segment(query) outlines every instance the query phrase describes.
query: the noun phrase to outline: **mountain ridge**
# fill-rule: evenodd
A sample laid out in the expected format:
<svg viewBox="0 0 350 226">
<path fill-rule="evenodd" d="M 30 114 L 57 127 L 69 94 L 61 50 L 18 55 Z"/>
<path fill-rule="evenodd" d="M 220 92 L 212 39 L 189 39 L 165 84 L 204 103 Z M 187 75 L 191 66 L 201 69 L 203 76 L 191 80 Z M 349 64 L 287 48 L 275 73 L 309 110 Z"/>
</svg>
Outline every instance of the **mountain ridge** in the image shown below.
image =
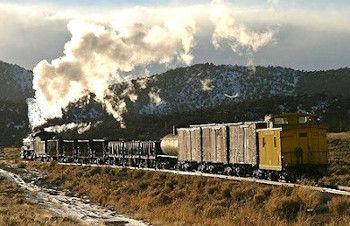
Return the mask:
<svg viewBox="0 0 350 226">
<path fill-rule="evenodd" d="M 155 130 L 162 134 L 171 129 L 171 124 L 178 125 L 185 125 L 194 122 L 206 123 L 221 119 L 225 121 L 240 120 L 249 120 L 261 118 L 267 113 L 280 113 L 290 111 L 310 112 L 319 114 L 323 120 L 331 122 L 330 130 L 350 130 L 350 108 L 347 104 L 350 97 L 350 91 L 347 87 L 350 83 L 350 68 L 322 71 L 304 71 L 281 67 L 269 66 L 257 66 L 253 68 L 235 65 L 217 65 L 206 63 L 173 69 L 166 72 L 132 80 L 124 83 L 115 84 L 110 87 L 115 94 L 115 101 L 125 100 L 127 111 L 124 115 L 128 128 L 122 131 L 112 116 L 108 115 L 100 104 L 94 101 L 94 95 L 90 94 L 76 103 L 71 103 L 64 113 L 62 119 L 53 119 L 43 126 L 58 125 L 73 122 L 79 123 L 88 122 L 92 124 L 91 129 L 86 134 L 100 134 L 107 137 L 122 136 L 136 138 L 157 138 Z M 18 66 L 5 63 L 0 61 L 0 127 L 3 133 L 0 137 L 0 144 L 9 144 L 18 143 L 30 130 L 27 115 L 27 108 L 26 99 L 35 95 L 32 86 L 32 72 Z M 209 116 L 205 116 L 208 112 Z"/>
</svg>

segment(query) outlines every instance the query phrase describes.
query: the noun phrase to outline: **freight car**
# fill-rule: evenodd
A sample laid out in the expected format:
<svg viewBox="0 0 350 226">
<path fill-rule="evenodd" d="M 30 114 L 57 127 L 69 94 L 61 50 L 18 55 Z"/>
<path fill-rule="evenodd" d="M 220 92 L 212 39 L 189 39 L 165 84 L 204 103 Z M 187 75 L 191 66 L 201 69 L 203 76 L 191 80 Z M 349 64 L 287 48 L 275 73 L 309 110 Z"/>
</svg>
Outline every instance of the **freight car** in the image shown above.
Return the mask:
<svg viewBox="0 0 350 226">
<path fill-rule="evenodd" d="M 190 170 L 197 169 L 204 172 L 213 173 L 223 173 L 231 175 L 246 176 L 247 174 L 251 175 L 257 168 L 258 157 L 257 144 L 257 129 L 267 127 L 267 122 L 258 121 L 256 122 L 233 123 L 225 124 L 216 124 L 194 125 L 190 126 L 190 128 L 184 128 L 178 129 L 178 155 L 179 165 L 182 170 Z"/>
<path fill-rule="evenodd" d="M 178 164 L 181 170 L 198 170 L 211 173 L 218 173 L 241 176 L 252 176 L 260 178 L 267 178 L 273 180 L 283 179 L 284 180 L 294 180 L 302 176 L 315 177 L 320 176 L 326 173 L 328 161 L 327 155 L 326 136 L 326 127 L 318 125 L 315 115 L 310 114 L 291 113 L 279 115 L 270 115 L 265 117 L 265 121 L 248 122 L 240 123 L 195 125 L 185 128 L 179 128 L 177 137 L 164 137 L 163 142 L 167 143 L 166 148 L 171 149 L 178 153 Z M 166 139 L 177 139 L 177 143 L 168 141 Z"/>
<path fill-rule="evenodd" d="M 167 169 L 175 169 L 177 162 L 177 157 L 169 155 L 167 152 L 163 153 L 160 146 L 160 141 L 110 141 L 102 139 L 81 139 L 69 140 L 56 138 L 54 134 L 43 131 L 40 131 L 32 134 L 24 140 L 21 154 L 22 158 L 33 160 L 48 161 L 56 161 L 66 163 L 76 163 L 85 164 L 89 163 L 139 167 L 143 167 Z"/>
<path fill-rule="evenodd" d="M 177 134 L 170 134 L 164 137 L 161 142 L 157 141 L 124 141 L 88 140 L 64 140 L 55 138 L 52 133 L 42 132 L 33 134 L 31 138 L 26 140 L 22 153 L 23 158 L 51 161 L 85 163 L 108 164 L 113 165 L 181 170 L 186 171 L 197 171 L 230 175 L 245 176 L 253 176 L 258 178 L 293 180 L 304 175 L 309 176 L 323 175 L 327 169 L 326 127 L 320 126 L 317 122 L 315 116 L 311 114 L 289 113 L 290 114 L 272 115 L 267 116 L 264 121 L 259 121 L 232 123 L 210 124 L 192 125 L 187 128 L 177 128 Z"/>
</svg>

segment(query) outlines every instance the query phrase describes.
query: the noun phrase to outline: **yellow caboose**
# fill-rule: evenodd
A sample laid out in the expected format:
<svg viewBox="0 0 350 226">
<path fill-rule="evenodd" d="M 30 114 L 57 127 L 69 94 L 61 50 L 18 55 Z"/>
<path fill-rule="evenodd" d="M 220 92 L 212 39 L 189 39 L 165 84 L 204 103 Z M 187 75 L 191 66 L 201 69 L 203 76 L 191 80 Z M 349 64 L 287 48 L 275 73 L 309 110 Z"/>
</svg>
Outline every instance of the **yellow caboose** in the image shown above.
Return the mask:
<svg viewBox="0 0 350 226">
<path fill-rule="evenodd" d="M 316 176 L 324 174 L 327 168 L 328 161 L 327 154 L 327 147 L 326 134 L 327 128 L 318 124 L 315 115 L 303 113 L 287 113 L 289 114 L 271 115 L 264 119 L 268 122 L 268 128 L 258 130 L 259 150 L 259 169 L 267 171 L 283 171 L 290 175 L 301 175 Z"/>
</svg>

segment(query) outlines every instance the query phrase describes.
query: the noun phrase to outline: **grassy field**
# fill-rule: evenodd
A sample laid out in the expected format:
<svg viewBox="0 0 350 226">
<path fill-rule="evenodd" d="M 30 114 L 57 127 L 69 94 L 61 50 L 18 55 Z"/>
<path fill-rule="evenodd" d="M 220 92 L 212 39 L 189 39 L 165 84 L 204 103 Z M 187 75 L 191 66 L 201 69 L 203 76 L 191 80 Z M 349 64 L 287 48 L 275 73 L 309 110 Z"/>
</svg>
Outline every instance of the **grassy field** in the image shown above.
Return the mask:
<svg viewBox="0 0 350 226">
<path fill-rule="evenodd" d="M 266 186 L 258 184 L 223 180 L 211 178 L 185 176 L 156 172 L 149 172 L 136 170 L 93 167 L 65 166 L 54 164 L 31 163 L 24 167 L 33 167 L 47 174 L 46 178 L 42 181 L 46 186 L 57 187 L 62 190 L 70 191 L 73 195 L 88 196 L 91 200 L 118 212 L 130 215 L 136 218 L 141 218 L 157 225 L 171 224 L 182 225 L 190 224 L 207 225 L 216 225 L 249 224 L 258 225 L 269 224 L 286 225 L 291 223 L 296 224 L 345 224 L 350 221 L 350 198 L 339 197 L 299 188 L 295 188 Z"/>
<path fill-rule="evenodd" d="M 321 185 L 328 185 L 333 186 L 337 185 L 350 186 L 350 132 L 345 132 L 343 133 L 330 133 L 327 135 L 328 143 L 328 147 L 329 169 L 329 176 L 325 177 L 320 181 Z"/>
<path fill-rule="evenodd" d="M 186 225 L 190 224 L 199 225 L 288 225 L 292 224 L 305 225 L 327 224 L 332 225 L 347 225 L 350 220 L 350 198 L 331 195 L 300 188 L 277 187 L 244 182 L 230 181 L 212 178 L 195 177 L 147 171 L 98 167 L 64 166 L 53 163 L 25 162 L 16 159 L 16 155 L 7 153 L 5 158 L 13 158 L 12 163 L 20 168 L 37 169 L 45 175 L 40 183 L 49 187 L 56 187 L 60 189 L 82 197 L 87 197 L 94 202 L 114 210 L 119 213 L 129 215 L 137 219 L 143 219 L 156 225 Z M 350 134 L 328 134 L 329 143 L 330 175 L 322 179 L 322 184 L 340 184 L 345 185 L 349 183 L 349 150 Z"/>
</svg>

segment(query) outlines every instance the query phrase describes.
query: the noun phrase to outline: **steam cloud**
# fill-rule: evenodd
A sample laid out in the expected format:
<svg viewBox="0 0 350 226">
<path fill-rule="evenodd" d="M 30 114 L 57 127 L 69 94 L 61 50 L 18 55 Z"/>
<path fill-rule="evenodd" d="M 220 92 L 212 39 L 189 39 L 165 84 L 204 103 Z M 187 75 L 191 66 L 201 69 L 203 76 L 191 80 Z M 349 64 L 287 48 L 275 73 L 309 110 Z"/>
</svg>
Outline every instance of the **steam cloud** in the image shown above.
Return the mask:
<svg viewBox="0 0 350 226">
<path fill-rule="evenodd" d="M 259 50 L 262 47 L 268 44 L 272 39 L 274 35 L 274 31 L 270 29 L 264 32 L 257 32 L 249 30 L 246 26 L 236 23 L 233 12 L 221 1 L 212 1 L 213 11 L 211 18 L 212 21 L 215 26 L 215 29 L 212 38 L 212 44 L 217 48 L 222 47 L 225 43 L 229 45 L 233 51 L 241 55 L 244 54 L 247 56 L 248 61 L 248 65 L 253 66 L 253 54 Z"/>
<path fill-rule="evenodd" d="M 159 95 L 160 90 L 158 89 L 156 92 L 153 88 L 148 94 L 148 95 L 150 99 L 151 103 L 153 103 L 157 106 L 158 106 L 163 103 L 163 101 Z"/>
<path fill-rule="evenodd" d="M 118 121 L 122 121 L 122 113 L 126 111 L 124 100 L 115 100 L 112 92 L 108 88 L 112 79 L 115 83 L 125 81 L 120 72 L 127 72 L 133 70 L 135 66 L 144 65 L 155 63 L 168 64 L 175 61 L 190 64 L 192 60 L 191 49 L 194 43 L 193 35 L 195 31 L 195 21 L 180 17 L 165 22 L 162 26 L 156 25 L 149 27 L 139 23 L 126 25 L 115 23 L 109 26 L 99 25 L 76 20 L 69 22 L 68 28 L 72 36 L 71 40 L 65 44 L 64 56 L 54 60 L 50 64 L 45 60 L 41 61 L 34 69 L 34 86 L 37 106 L 31 109 L 42 109 L 38 113 L 42 113 L 40 118 L 32 118 L 32 126 L 40 125 L 47 118 L 62 117 L 62 110 L 70 103 L 80 98 L 89 92 L 96 94 L 96 99 L 105 105 L 106 110 L 115 117 Z M 136 96 L 130 96 L 130 100 L 135 100 Z"/>
<path fill-rule="evenodd" d="M 80 124 L 73 123 L 69 123 L 67 124 L 59 125 L 47 127 L 46 126 L 45 131 L 49 132 L 60 133 L 68 130 L 77 129 L 78 134 L 81 134 L 87 131 L 91 128 L 91 123 L 78 123 Z"/>
<path fill-rule="evenodd" d="M 214 87 L 212 84 L 212 79 L 207 78 L 207 79 L 202 80 L 200 81 L 201 85 L 203 91 L 211 91 Z"/>
<path fill-rule="evenodd" d="M 195 44 L 196 24 L 195 16 L 191 16 L 181 11 L 172 18 L 166 20 L 159 24 L 147 25 L 137 21 L 125 23 L 125 20 L 117 21 L 107 25 L 77 20 L 70 21 L 67 27 L 72 36 L 70 41 L 65 44 L 63 56 L 54 60 L 50 63 L 45 60 L 41 61 L 34 69 L 34 75 L 33 86 L 35 90 L 35 99 L 28 101 L 30 123 L 33 128 L 42 124 L 48 119 L 62 116 L 62 109 L 66 108 L 68 104 L 77 100 L 90 92 L 96 94 L 96 100 L 101 103 L 111 115 L 124 126 L 122 114 L 127 112 L 125 98 L 129 98 L 134 103 L 138 98 L 131 82 L 123 92 L 121 96 L 115 96 L 113 90 L 109 89 L 111 83 L 128 82 L 123 72 L 129 72 L 140 66 L 146 66 L 154 63 L 168 65 L 174 63 L 191 64 L 193 57 L 191 50 Z M 208 12 L 214 27 L 212 38 L 212 44 L 217 48 L 221 47 L 223 43 L 228 43 L 234 52 L 241 52 L 246 48 L 248 55 L 253 53 L 270 42 L 274 34 L 272 30 L 260 33 L 248 30 L 245 26 L 236 23 L 231 9 L 221 1 L 214 1 L 212 5 L 214 10 Z M 151 91 L 148 96 L 158 106 L 162 101 L 159 95 L 159 91 Z M 142 80 L 141 88 L 145 89 L 147 80 Z"/>
</svg>

